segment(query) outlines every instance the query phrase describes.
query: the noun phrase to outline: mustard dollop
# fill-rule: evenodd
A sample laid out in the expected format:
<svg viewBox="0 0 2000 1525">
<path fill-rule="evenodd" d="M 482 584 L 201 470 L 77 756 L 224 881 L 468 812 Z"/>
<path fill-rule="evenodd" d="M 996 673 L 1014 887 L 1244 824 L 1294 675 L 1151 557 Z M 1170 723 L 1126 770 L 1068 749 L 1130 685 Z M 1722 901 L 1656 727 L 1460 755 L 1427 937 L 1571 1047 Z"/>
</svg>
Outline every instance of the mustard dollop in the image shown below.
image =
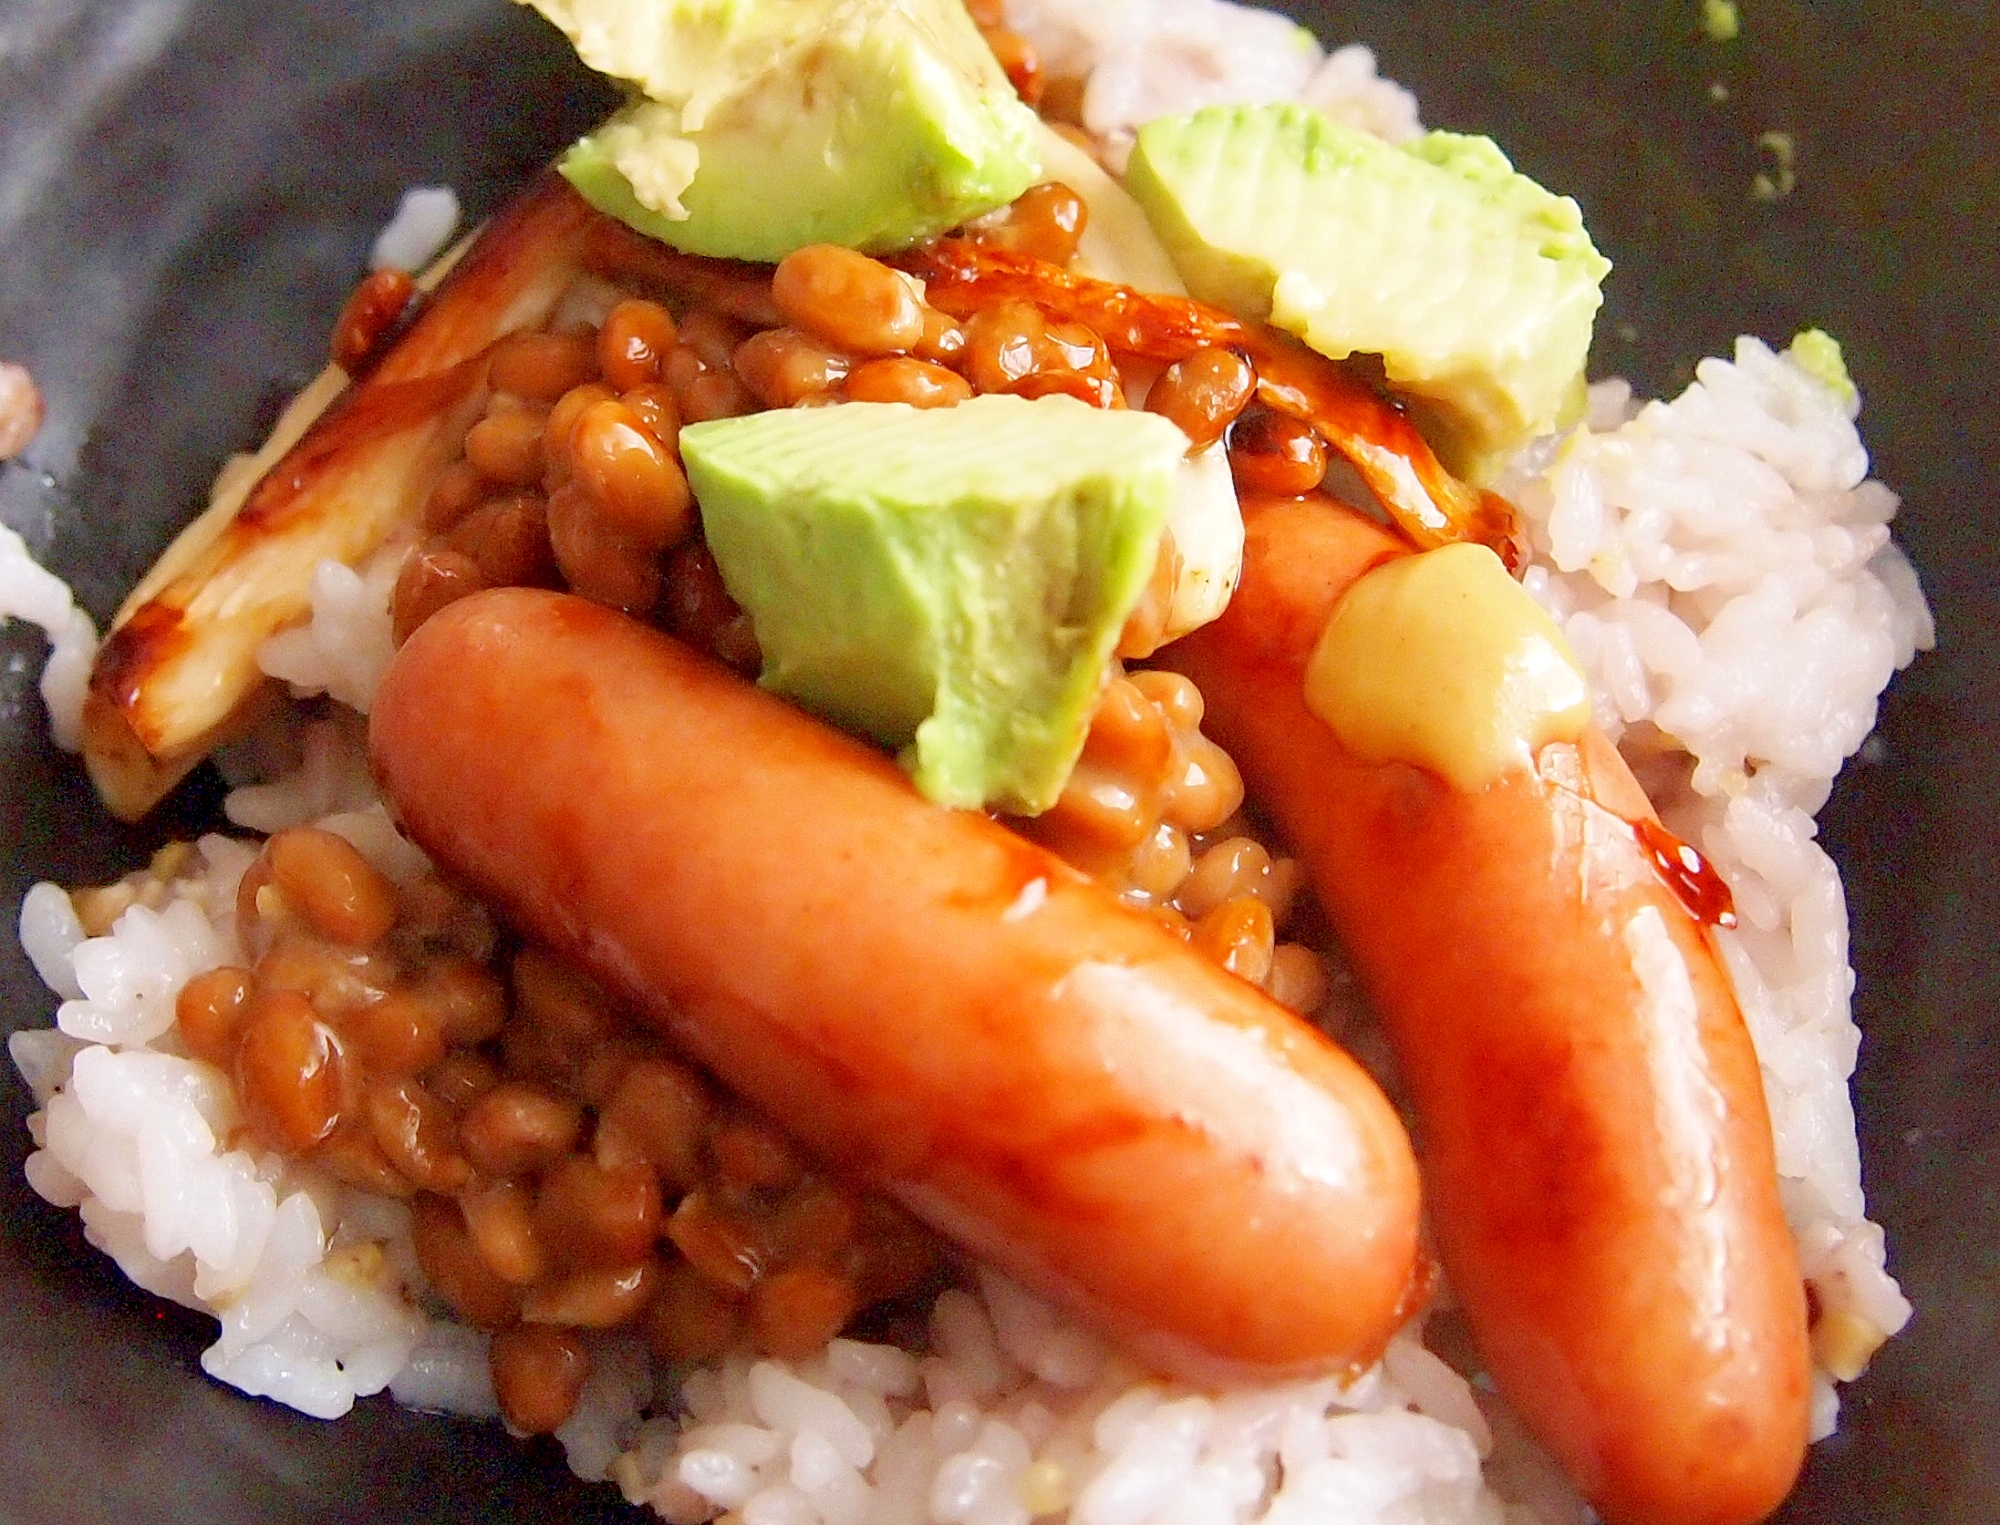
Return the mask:
<svg viewBox="0 0 2000 1525">
<path fill-rule="evenodd" d="M 1534 755 L 1548 742 L 1580 738 L 1591 717 L 1587 682 L 1560 629 L 1485 546 L 1456 544 L 1386 563 L 1361 577 L 1337 604 L 1308 664 L 1305 681 L 1306 706 L 1330 727 L 1349 750 L 1369 761 L 1400 761 L 1428 769 L 1468 793 L 1479 791 L 1514 767 L 1532 768 Z"/>
</svg>

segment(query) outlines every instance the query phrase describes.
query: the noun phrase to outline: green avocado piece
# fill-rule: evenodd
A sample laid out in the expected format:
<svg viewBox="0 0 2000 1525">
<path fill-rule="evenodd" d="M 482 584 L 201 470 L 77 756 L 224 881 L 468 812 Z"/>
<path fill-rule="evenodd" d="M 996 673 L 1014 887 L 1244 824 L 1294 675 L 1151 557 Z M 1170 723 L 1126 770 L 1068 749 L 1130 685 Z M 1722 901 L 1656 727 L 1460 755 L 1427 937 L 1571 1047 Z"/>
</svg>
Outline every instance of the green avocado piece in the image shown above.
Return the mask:
<svg viewBox="0 0 2000 1525">
<path fill-rule="evenodd" d="M 1114 645 L 1149 579 L 1187 439 L 1168 421 L 1139 411 L 1103 411 L 1071 398 L 984 395 L 942 410 L 867 403 L 772 411 L 686 426 L 679 441 L 709 543 L 730 593 L 750 614 L 764 660 L 762 684 L 836 723 L 898 748 L 921 793 L 941 804 L 1033 814 L 1052 806 L 1079 754 Z"/>
<path fill-rule="evenodd" d="M 569 151 L 560 168 L 588 201 L 641 231 L 692 253 L 774 261 L 806 243 L 830 242 L 875 252 L 904 247 L 1013 200 L 1039 178 L 1035 117 L 1019 99 L 959 0 L 530 0 L 570 36 L 586 64 L 635 87 L 631 103 Z"/>
<path fill-rule="evenodd" d="M 1858 411 L 1859 394 L 1846 365 L 1842 348 L 1838 341 L 1821 329 L 1813 328 L 1798 332 L 1785 353 L 1799 367 L 1827 387 L 1846 409 Z"/>
<path fill-rule="evenodd" d="M 1149 124 L 1139 133 L 1126 178 L 1194 295 L 1287 330 L 1328 356 L 1380 355 L 1390 384 L 1418 400 L 1420 417 L 1445 462 L 1463 475 L 1484 476 L 1502 454 L 1564 422 L 1578 392 L 1608 262 L 1593 248 L 1576 205 L 1519 174 L 1491 140 L 1435 131 L 1401 148 L 1300 105 L 1219 106 Z"/>
</svg>

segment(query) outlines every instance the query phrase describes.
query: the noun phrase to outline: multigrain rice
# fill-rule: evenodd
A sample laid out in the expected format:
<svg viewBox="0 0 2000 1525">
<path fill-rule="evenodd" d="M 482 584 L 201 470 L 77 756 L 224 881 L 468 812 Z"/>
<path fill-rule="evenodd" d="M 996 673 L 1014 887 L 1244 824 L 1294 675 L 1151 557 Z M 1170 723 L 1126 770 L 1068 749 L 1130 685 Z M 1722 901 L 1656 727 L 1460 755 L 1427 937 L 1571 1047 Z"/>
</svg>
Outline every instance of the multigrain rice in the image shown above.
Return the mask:
<svg viewBox="0 0 2000 1525">
<path fill-rule="evenodd" d="M 1504 485 L 1526 511 L 1536 557 L 1526 583 L 1560 621 L 1591 676 L 1598 720 L 1621 741 L 1673 829 L 1700 846 L 1731 884 L 1743 925 L 1720 937 L 1764 1070 L 1788 1212 L 1819 1304 L 1863 1349 L 1909 1317 L 1862 1199 L 1847 1078 L 1854 1059 L 1844 897 L 1811 823 L 1838 768 L 1869 734 L 1880 689 L 1933 635 L 1916 578 L 1886 536 L 1895 496 L 1868 476 L 1852 399 L 1794 360 L 1748 338 L 1675 401 L 1635 408 L 1621 383 L 1598 386 L 1585 427 L 1526 452 Z M 797 1364 L 737 1356 L 687 1374 L 657 1370 L 633 1337 L 598 1337 L 584 1400 L 558 1433 L 576 1470 L 689 1525 L 729 1509 L 746 1525 L 981 1525 L 1351 1521 L 1563 1522 L 1584 1516 L 1574 1494 L 1483 1384 L 1468 1381 L 1406 1329 L 1365 1376 L 1203 1394 L 1150 1381 L 1087 1332 L 998 1276 L 939 1296 L 920 1350 L 843 1339 Z M 273 1156 L 231 1148 L 235 1102 L 216 1072 L 183 1057 L 172 1024 L 172 994 L 189 974 L 236 957 L 234 886 L 255 850 L 211 835 L 190 867 L 138 898 L 103 936 L 88 938 L 66 893 L 37 885 L 21 907 L 23 945 L 61 1004 L 54 1031 L 16 1033 L 9 1049 L 36 1096 L 29 1180 L 50 1202 L 80 1208 L 87 1235 L 141 1285 L 218 1317 L 204 1369 L 246 1390 L 327 1416 L 384 1387 L 413 1407 L 494 1415 L 485 1336 L 440 1317 L 414 1260 L 406 1210 Z M 1008 21 L 1036 41 L 1051 72 L 1084 80 L 1082 115 L 1115 157 L 1148 116 L 1218 100 L 1303 98 L 1396 139 L 1418 131 L 1415 103 L 1355 47 L 1327 55 L 1287 21 L 1208 0 L 1152 5 L 1013 0 Z M 249 737 L 225 753 L 231 822 L 262 833 L 316 820 L 345 836 L 394 881 L 423 872 L 423 856 L 395 833 L 367 778 L 358 719 L 386 662 L 392 556 L 357 571 L 326 565 L 314 580 L 312 618 L 259 653 L 266 672 L 339 703 L 308 728 Z M 95 630 L 10 534 L 0 538 L 0 610 L 50 630 L 54 653 L 42 683 L 59 739 L 71 746 Z M 1819 1349 L 1814 1428 L 1830 1432 L 1852 1350 Z M 1347 1035 L 1366 1058 L 1387 1065 L 1364 1014 Z"/>
</svg>

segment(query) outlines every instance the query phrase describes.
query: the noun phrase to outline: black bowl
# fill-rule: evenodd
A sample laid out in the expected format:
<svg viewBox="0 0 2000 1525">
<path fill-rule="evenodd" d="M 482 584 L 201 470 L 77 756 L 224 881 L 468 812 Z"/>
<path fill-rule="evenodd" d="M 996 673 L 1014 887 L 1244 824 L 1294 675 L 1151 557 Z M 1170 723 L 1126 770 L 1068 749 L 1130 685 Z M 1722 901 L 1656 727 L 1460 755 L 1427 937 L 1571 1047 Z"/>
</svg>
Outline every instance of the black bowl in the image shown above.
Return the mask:
<svg viewBox="0 0 2000 1525">
<path fill-rule="evenodd" d="M 1993 781 L 2000 772 L 2000 566 L 1987 505 L 2000 468 L 1992 401 L 2000 324 L 2000 10 L 1965 0 L 1882 7 L 1823 0 L 1745 0 L 1739 41 L 1707 41 L 1696 0 L 1579 5 L 1551 0 L 1359 0 L 1293 9 L 1331 40 L 1370 40 L 1388 73 L 1419 91 L 1429 123 L 1494 132 L 1529 173 L 1579 198 L 1599 243 L 1617 263 L 1594 363 L 1658 393 L 1744 330 L 1778 341 L 1814 323 L 1838 335 L 1870 403 L 1862 421 L 1881 475 L 1907 498 L 1898 528 L 1938 613 L 1941 649 L 1899 680 L 1882 712 L 1879 757 L 1843 777 L 1822 826 L 1849 886 L 1865 1043 L 1856 1084 L 1871 1201 L 1917 1319 L 1847 1395 L 1842 1435 L 1816 1450 L 1786 1521 L 1990 1522 L 2000 1518 L 2000 925 Z M 606 106 L 551 31 L 502 1 L 0 0 L 0 356 L 27 363 L 49 400 L 48 424 L 24 458 L 0 469 L 0 512 L 103 618 L 196 505 L 222 456 L 258 438 L 281 398 L 316 368 L 333 317 L 403 185 L 448 182 L 482 213 Z M 245 1399 L 202 1378 L 195 1361 L 213 1326 L 130 1289 L 21 1178 L 28 1093 L 6 1067 L 0 1101 L 0 1519 L 19 1522 L 498 1521 L 621 1515 L 614 1494 L 569 1479 L 549 1445 L 516 1446 L 494 1428 L 409 1415 L 376 1400 L 333 1427 Z M 219 790 L 199 774 L 144 828 L 121 830 L 100 814 L 75 764 L 48 747 L 32 680 L 42 649 L 18 627 L 0 636 L 0 905 L 9 919 L 34 880 L 101 881 L 213 815 Z M 52 1005 L 9 936 L 0 939 L 0 1026 L 45 1025 Z M 1772 131 L 1790 134 L 1797 182 L 1777 201 L 1752 195 Z"/>
</svg>

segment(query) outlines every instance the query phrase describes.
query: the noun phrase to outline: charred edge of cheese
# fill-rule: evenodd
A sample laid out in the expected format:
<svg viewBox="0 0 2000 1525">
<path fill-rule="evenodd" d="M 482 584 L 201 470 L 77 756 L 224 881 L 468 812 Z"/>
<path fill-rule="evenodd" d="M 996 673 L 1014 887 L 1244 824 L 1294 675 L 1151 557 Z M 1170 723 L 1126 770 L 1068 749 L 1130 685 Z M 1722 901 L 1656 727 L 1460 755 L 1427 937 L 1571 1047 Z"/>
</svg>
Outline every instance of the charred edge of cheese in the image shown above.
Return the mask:
<svg viewBox="0 0 2000 1525">
<path fill-rule="evenodd" d="M 1464 792 L 1478 792 L 1515 768 L 1528 769 L 1544 744 L 1580 739 L 1592 716 L 1587 682 L 1560 629 L 1485 546 L 1457 544 L 1387 562 L 1361 577 L 1336 606 L 1307 665 L 1305 703 L 1351 752 L 1369 761 L 1399 761 L 1427 769 Z"/>
</svg>

